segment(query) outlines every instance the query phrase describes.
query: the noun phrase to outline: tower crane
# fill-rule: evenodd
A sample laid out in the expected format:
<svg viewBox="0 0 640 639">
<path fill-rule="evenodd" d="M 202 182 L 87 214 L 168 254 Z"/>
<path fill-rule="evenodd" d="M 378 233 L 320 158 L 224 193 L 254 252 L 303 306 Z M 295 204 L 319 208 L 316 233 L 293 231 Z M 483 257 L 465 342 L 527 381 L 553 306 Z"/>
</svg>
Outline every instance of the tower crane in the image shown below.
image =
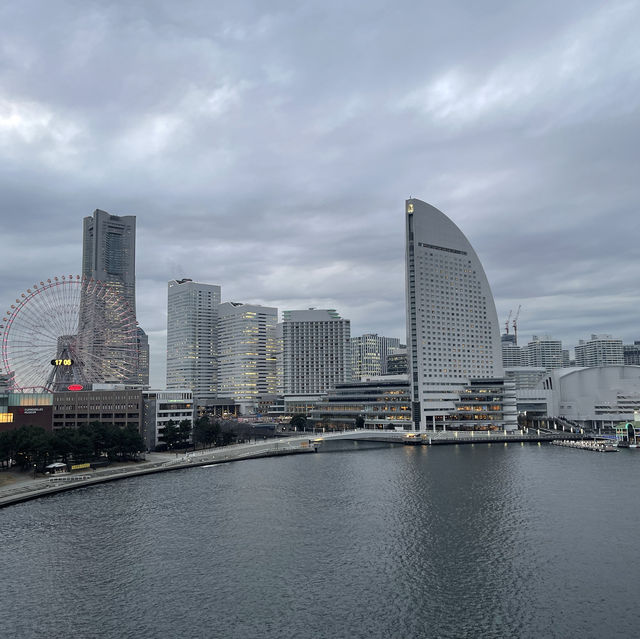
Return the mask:
<svg viewBox="0 0 640 639">
<path fill-rule="evenodd" d="M 509 333 L 509 325 L 511 317 L 513 312 L 512 309 L 509 312 L 508 318 L 507 319 L 505 323 L 505 329 L 507 336 Z"/>
<path fill-rule="evenodd" d="M 513 329 L 514 331 L 515 343 L 517 346 L 517 323 L 519 316 L 521 308 L 521 305 L 519 305 L 515 316 L 512 322 Z"/>
</svg>

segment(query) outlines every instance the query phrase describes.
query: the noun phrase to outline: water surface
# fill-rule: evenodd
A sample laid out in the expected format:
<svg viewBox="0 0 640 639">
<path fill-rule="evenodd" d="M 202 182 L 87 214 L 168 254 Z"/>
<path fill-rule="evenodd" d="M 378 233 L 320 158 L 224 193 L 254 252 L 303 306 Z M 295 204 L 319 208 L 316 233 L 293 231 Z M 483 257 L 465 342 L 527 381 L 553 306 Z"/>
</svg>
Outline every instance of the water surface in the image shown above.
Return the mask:
<svg viewBox="0 0 640 639">
<path fill-rule="evenodd" d="M 0 616 L 4 636 L 137 637 L 314 638 L 415 637 L 637 637 L 637 615 L 639 503 L 637 485 L 640 451 L 601 454 L 543 445 L 409 447 L 335 443 L 333 452 L 249 461 L 134 478 L 69 492 L 0 510 L 2 585 Z"/>
</svg>

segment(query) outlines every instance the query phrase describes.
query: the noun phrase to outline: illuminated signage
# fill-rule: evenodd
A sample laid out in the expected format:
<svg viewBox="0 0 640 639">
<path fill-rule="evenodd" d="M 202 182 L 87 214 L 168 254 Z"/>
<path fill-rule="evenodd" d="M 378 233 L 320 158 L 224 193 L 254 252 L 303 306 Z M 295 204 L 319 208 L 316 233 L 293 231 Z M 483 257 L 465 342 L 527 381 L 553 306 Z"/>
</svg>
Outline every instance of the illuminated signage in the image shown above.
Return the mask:
<svg viewBox="0 0 640 639">
<path fill-rule="evenodd" d="M 71 359 L 52 359 L 51 361 L 51 365 L 56 366 L 72 366 L 73 364 L 73 360 Z"/>
<path fill-rule="evenodd" d="M 71 391 L 79 391 L 83 390 L 83 386 L 79 384 L 73 384 L 68 386 L 68 390 Z"/>
</svg>

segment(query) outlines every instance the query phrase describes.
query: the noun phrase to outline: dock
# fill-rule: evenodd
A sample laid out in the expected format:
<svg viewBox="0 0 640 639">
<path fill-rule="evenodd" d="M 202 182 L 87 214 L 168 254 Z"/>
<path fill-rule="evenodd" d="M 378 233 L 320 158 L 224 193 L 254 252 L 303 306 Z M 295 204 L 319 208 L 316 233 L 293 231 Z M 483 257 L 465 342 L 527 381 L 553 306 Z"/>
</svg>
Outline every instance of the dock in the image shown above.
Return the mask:
<svg viewBox="0 0 640 639">
<path fill-rule="evenodd" d="M 617 447 L 606 441 L 598 440 L 557 440 L 550 443 L 556 446 L 560 446 L 596 452 L 619 452 Z"/>
</svg>

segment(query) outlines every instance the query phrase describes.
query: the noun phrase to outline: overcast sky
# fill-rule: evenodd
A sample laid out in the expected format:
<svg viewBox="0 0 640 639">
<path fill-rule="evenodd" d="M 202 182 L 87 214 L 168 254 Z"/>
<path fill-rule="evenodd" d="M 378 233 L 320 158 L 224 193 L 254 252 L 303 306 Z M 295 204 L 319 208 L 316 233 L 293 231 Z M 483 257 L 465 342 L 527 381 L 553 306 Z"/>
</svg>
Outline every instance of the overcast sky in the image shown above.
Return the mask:
<svg viewBox="0 0 640 639">
<path fill-rule="evenodd" d="M 137 215 L 137 303 L 139 323 L 151 336 L 153 385 L 164 385 L 167 280 L 182 277 L 221 285 L 223 300 L 276 305 L 280 310 L 310 307 L 335 308 L 352 322 L 352 336 L 370 332 L 404 338 L 404 200 L 412 195 L 438 207 L 464 231 L 485 266 L 502 323 L 521 304 L 518 333 L 522 344 L 534 334 L 550 334 L 570 346 L 593 333 L 612 333 L 628 342 L 640 338 L 639 314 L 640 246 L 640 2 L 582 0 L 353 1 L 160 1 L 149 2 L 25 0 L 0 4 L 0 201 L 3 253 L 0 303 L 8 306 L 19 293 L 45 277 L 81 271 L 82 218 L 98 207 L 116 215 Z"/>
</svg>

